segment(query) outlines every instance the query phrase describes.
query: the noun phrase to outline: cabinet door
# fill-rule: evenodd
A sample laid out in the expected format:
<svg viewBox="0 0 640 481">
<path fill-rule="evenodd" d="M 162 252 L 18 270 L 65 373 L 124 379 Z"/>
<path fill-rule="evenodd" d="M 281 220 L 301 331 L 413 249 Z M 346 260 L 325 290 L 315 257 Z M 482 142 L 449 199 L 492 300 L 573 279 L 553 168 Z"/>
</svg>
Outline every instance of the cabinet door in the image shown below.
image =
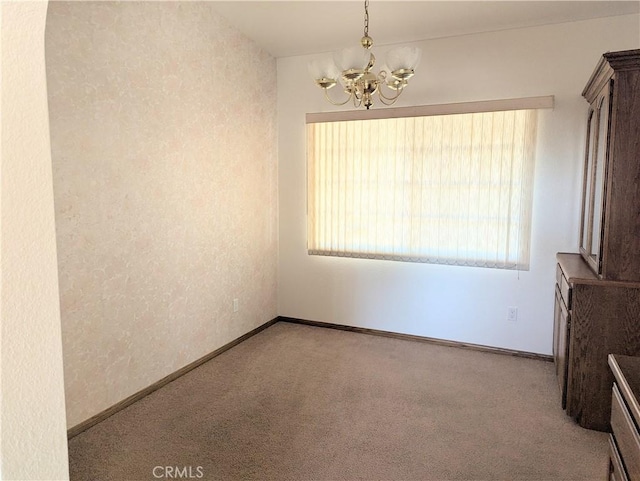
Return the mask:
<svg viewBox="0 0 640 481">
<path fill-rule="evenodd" d="M 602 275 L 602 250 L 605 221 L 605 207 L 606 193 L 611 100 L 612 84 L 612 79 L 603 89 L 590 107 L 588 119 L 588 133 L 585 166 L 584 170 L 582 224 L 581 229 L 581 253 L 592 269 L 597 275 Z"/>
<path fill-rule="evenodd" d="M 568 389 L 567 382 L 568 365 L 567 361 L 568 357 L 570 319 L 562 298 L 559 287 L 556 285 L 555 293 L 554 316 L 554 347 L 553 352 L 557 378 L 561 394 L 562 404 L 562 408 L 566 409 Z"/>
<path fill-rule="evenodd" d="M 586 259 L 591 249 L 592 229 L 592 214 L 591 205 L 593 182 L 592 184 L 594 165 L 595 145 L 598 133 L 598 117 L 592 104 L 589 109 L 587 120 L 587 141 L 585 149 L 585 159 L 583 177 L 582 206 L 581 232 L 580 235 L 580 251 Z"/>
</svg>

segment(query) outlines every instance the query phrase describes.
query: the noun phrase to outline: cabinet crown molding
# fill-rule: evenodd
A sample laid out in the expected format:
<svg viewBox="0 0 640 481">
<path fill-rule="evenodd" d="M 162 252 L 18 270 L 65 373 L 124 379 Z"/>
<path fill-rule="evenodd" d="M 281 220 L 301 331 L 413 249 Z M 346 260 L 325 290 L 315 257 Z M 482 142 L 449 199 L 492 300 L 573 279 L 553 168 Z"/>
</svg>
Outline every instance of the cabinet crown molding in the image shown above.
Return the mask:
<svg viewBox="0 0 640 481">
<path fill-rule="evenodd" d="M 634 50 L 630 50 L 614 52 L 608 52 L 602 55 L 593 73 L 582 92 L 582 96 L 591 104 L 597 95 L 609 78 L 617 71 L 633 70 L 640 68 L 640 48 Z"/>
</svg>

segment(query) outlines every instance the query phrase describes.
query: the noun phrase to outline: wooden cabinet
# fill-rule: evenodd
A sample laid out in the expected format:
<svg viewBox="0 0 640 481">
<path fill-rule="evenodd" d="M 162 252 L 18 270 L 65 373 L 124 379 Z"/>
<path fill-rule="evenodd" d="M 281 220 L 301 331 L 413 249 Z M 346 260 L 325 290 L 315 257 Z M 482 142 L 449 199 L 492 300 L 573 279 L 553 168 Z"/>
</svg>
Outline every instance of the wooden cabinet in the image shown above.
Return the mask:
<svg viewBox="0 0 640 481">
<path fill-rule="evenodd" d="M 607 481 L 630 481 L 626 474 L 620 455 L 614 440 L 613 435 L 609 435 L 609 459 L 607 477 Z"/>
<path fill-rule="evenodd" d="M 597 277 L 579 254 L 559 253 L 557 257 L 556 312 L 554 340 L 554 357 L 557 376 L 562 396 L 562 406 L 582 427 L 603 431 L 609 431 L 609 417 L 611 406 L 611 388 L 613 377 L 607 366 L 607 357 L 609 353 L 640 355 L 640 283 L 604 281 Z"/>
<path fill-rule="evenodd" d="M 610 100 L 613 80 L 611 78 L 594 99 L 589 108 L 587 124 L 587 139 L 583 186 L 581 234 L 580 251 L 586 261 L 596 273 L 601 274 L 602 270 L 603 223 L 606 211 L 605 206 L 605 189 L 606 143 L 608 131 L 611 104 Z"/>
<path fill-rule="evenodd" d="M 640 75 L 640 50 L 606 53 L 599 63 L 584 90 L 583 95 L 590 105 L 587 120 L 587 138 L 583 176 L 582 216 L 580 238 L 580 252 L 593 271 L 602 279 L 626 281 L 640 281 Z"/>
<path fill-rule="evenodd" d="M 561 268 L 558 263 L 557 270 L 557 282 L 555 291 L 554 322 L 554 347 L 553 351 L 557 377 L 562 398 L 562 408 L 566 409 L 566 393 L 568 366 L 567 362 L 568 352 L 568 334 L 571 322 L 568 307 L 569 301 L 570 288 L 566 292 L 563 298 L 561 286 L 564 282 L 568 287 L 568 285 Z"/>
<path fill-rule="evenodd" d="M 640 422 L 640 407 L 637 396 L 640 392 L 640 357 L 634 357 L 616 355 L 608 355 L 608 362 L 615 380 L 612 389 L 612 396 L 611 421 L 612 433 L 609 438 L 609 456 L 608 479 L 619 481 L 640 481 L 640 435 L 638 431 L 638 426 Z"/>
<path fill-rule="evenodd" d="M 612 376 L 607 366 L 608 353 L 640 355 L 640 50 L 604 53 L 582 94 L 589 103 L 584 166 L 579 254 L 558 254 L 556 281 L 553 352 L 563 408 L 584 427 L 604 431 L 609 430 Z"/>
</svg>

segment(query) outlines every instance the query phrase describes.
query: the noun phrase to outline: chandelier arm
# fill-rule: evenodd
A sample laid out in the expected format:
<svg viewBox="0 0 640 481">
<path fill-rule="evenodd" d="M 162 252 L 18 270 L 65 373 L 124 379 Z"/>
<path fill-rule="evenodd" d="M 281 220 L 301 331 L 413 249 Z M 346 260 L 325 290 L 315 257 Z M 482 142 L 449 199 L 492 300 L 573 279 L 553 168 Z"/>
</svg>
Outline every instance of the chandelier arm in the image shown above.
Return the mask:
<svg viewBox="0 0 640 481">
<path fill-rule="evenodd" d="M 336 102 L 331 99 L 328 93 L 327 89 L 323 89 L 326 98 L 331 104 L 336 106 L 340 106 L 344 105 L 350 101 L 353 96 L 354 98 L 354 96 L 352 91 L 344 102 Z"/>
<path fill-rule="evenodd" d="M 390 105 L 398 99 L 402 92 L 403 92 L 404 88 L 401 88 L 397 89 L 396 93 L 394 96 L 390 97 L 385 96 L 382 92 L 382 85 L 379 86 L 378 93 L 379 97 L 384 104 L 386 105 Z M 386 100 L 392 102 L 390 103 L 386 103 L 383 101 Z"/>
<path fill-rule="evenodd" d="M 389 106 L 394 104 L 396 101 L 398 97 L 399 96 L 397 96 L 390 100 L 385 100 L 385 97 L 379 96 L 379 99 L 383 105 Z"/>
</svg>

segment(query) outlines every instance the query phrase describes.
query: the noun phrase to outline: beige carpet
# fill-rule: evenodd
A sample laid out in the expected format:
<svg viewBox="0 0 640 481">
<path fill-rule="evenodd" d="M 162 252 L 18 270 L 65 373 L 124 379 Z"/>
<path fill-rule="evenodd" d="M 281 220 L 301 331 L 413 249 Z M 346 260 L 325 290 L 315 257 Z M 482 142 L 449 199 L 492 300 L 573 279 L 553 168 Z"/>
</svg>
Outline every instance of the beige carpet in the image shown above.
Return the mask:
<svg viewBox="0 0 640 481">
<path fill-rule="evenodd" d="M 552 363 L 280 322 L 69 441 L 71 479 L 109 481 L 169 479 L 188 474 L 194 479 L 221 480 L 603 480 L 606 476 L 607 447 L 605 434 L 582 429 L 562 412 Z"/>
</svg>

